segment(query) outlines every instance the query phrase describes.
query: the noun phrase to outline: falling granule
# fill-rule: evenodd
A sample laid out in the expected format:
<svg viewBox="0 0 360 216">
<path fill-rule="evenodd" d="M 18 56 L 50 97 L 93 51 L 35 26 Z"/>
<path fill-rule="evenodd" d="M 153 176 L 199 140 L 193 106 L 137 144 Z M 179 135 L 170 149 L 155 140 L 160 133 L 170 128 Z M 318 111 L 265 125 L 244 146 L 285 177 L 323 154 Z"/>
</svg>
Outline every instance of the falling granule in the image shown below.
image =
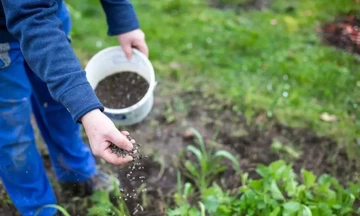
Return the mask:
<svg viewBox="0 0 360 216">
<path fill-rule="evenodd" d="M 136 176 L 136 172 L 132 171 L 139 170 L 144 170 L 145 168 L 142 163 L 138 161 L 144 158 L 148 157 L 140 154 L 140 149 L 138 149 L 142 146 L 139 144 L 134 144 L 134 149 L 131 151 L 127 151 L 119 148 L 114 144 L 111 143 L 109 147 L 111 149 L 112 153 L 115 153 L 118 157 L 122 157 L 123 158 L 127 156 L 129 156 L 133 157 L 133 161 L 132 165 L 128 166 L 129 171 L 126 175 L 127 179 L 131 182 L 136 181 L 138 178 L 143 184 L 145 177 L 146 176 Z M 137 194 L 135 189 L 133 189 L 131 194 L 127 193 L 126 194 L 123 198 L 119 197 L 119 199 L 124 199 L 122 200 L 128 201 L 128 199 L 131 199 L 135 201 L 137 198 Z M 144 211 L 143 207 L 139 204 L 137 204 L 133 212 L 133 216 L 134 215 L 140 211 Z M 130 142 L 133 138 L 127 135 L 127 138 Z M 142 193 L 143 192 L 147 191 L 146 187 L 145 189 L 142 189 Z M 122 193 L 124 193 L 125 194 L 123 190 Z M 134 175 L 135 173 L 135 176 L 131 176 Z"/>
</svg>

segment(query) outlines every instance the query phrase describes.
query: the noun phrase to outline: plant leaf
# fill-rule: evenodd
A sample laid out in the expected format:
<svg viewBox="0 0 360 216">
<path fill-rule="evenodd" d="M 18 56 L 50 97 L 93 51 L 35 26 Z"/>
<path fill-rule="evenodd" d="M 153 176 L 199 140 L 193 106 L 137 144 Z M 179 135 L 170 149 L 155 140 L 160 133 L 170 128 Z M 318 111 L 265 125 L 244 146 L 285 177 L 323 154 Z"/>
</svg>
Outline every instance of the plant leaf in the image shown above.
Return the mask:
<svg viewBox="0 0 360 216">
<path fill-rule="evenodd" d="M 201 162 L 203 157 L 202 158 L 202 154 L 201 151 L 194 146 L 192 145 L 188 145 L 186 148 L 187 150 L 192 152 L 193 153 L 194 153 L 197 158 L 199 162 Z"/>
<path fill-rule="evenodd" d="M 301 172 L 303 176 L 303 180 L 306 187 L 308 188 L 313 186 L 316 180 L 316 176 L 313 173 L 303 169 Z"/>
<path fill-rule="evenodd" d="M 215 153 L 215 157 L 222 157 L 226 158 L 232 162 L 234 167 L 236 171 L 240 172 L 240 164 L 236 157 L 229 152 L 224 150 L 220 150 Z"/>
<path fill-rule="evenodd" d="M 203 138 L 199 132 L 194 128 L 190 128 L 190 131 L 192 131 L 196 137 L 198 142 L 198 146 L 199 145 L 204 156 L 205 157 L 207 157 L 207 153 L 205 148 L 205 144 Z"/>
<path fill-rule="evenodd" d="M 188 182 L 186 183 L 185 183 L 184 187 L 184 191 L 183 195 L 187 197 L 188 196 L 192 193 L 192 188 L 193 190 L 192 185 L 192 184 Z"/>
<path fill-rule="evenodd" d="M 249 182 L 249 186 L 255 190 L 258 191 L 260 191 L 263 187 L 264 180 L 263 179 L 260 179 L 256 180 L 250 180 Z"/>
<path fill-rule="evenodd" d="M 283 195 L 277 185 L 274 179 L 271 183 L 271 193 L 273 198 L 277 200 L 283 200 L 285 199 Z"/>
<path fill-rule="evenodd" d="M 312 213 L 309 207 L 305 205 L 302 205 L 303 210 L 302 211 L 302 216 L 312 216 Z"/>
<path fill-rule="evenodd" d="M 284 213 L 291 214 L 299 212 L 301 209 L 301 204 L 297 202 L 293 201 L 289 201 L 291 202 L 288 202 L 283 205 L 284 209 Z"/>
<path fill-rule="evenodd" d="M 47 208 L 54 208 L 61 212 L 64 216 L 70 216 L 70 215 L 66 210 L 66 209 L 61 206 L 53 204 L 47 204 L 49 205 L 45 205 L 40 208 L 39 208 L 35 214 L 35 216 L 37 216 L 42 209 Z"/>
<path fill-rule="evenodd" d="M 201 202 L 199 202 L 199 204 L 201 212 L 201 216 L 206 216 L 205 211 L 205 207 L 203 203 Z"/>
<path fill-rule="evenodd" d="M 281 209 L 279 206 L 277 207 L 271 212 L 269 216 L 278 216 L 281 210 Z"/>
<path fill-rule="evenodd" d="M 269 174 L 269 168 L 262 164 L 261 164 L 257 167 L 256 171 L 261 177 L 266 178 Z"/>
<path fill-rule="evenodd" d="M 188 161 L 185 161 L 184 165 L 185 167 L 192 176 L 196 178 L 199 178 L 200 174 L 199 173 L 195 167 L 191 162 L 187 160 Z"/>
</svg>

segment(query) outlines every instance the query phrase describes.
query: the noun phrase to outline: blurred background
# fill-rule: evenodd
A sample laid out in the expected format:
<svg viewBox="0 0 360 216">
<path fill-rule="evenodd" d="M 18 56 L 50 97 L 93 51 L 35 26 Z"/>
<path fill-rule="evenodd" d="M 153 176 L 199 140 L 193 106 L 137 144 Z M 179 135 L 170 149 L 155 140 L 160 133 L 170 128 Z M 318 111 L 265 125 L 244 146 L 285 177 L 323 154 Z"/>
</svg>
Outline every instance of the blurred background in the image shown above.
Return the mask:
<svg viewBox="0 0 360 216">
<path fill-rule="evenodd" d="M 217 95 L 224 101 L 234 101 L 236 109 L 240 110 L 249 118 L 253 117 L 258 110 L 265 111 L 287 125 L 311 128 L 322 134 L 330 135 L 340 140 L 341 143 L 354 142 L 359 134 L 359 122 L 356 115 L 360 101 L 358 64 L 356 52 L 359 52 L 359 38 L 348 41 L 349 36 L 336 33 L 330 33 L 331 44 L 327 44 L 323 36 L 324 26 L 339 18 L 344 18 L 348 15 L 357 15 L 359 4 L 356 0 L 313 1 L 301 0 L 175 0 L 144 1 L 132 0 L 140 21 L 141 27 L 145 33 L 150 52 L 150 59 L 155 68 L 157 78 L 163 87 L 169 82 L 175 82 L 177 86 L 185 91 L 198 90 Z M 109 38 L 106 34 L 107 30 L 105 18 L 99 1 L 95 0 L 85 2 L 68 0 L 73 20 L 73 45 L 79 57 L 84 63 L 96 52 L 106 47 L 119 44 L 115 38 Z M 324 123 L 321 117 L 325 112 L 342 120 L 335 123 Z M 336 45 L 355 53 L 346 52 L 342 49 L 336 49 Z M 352 25 L 358 25 L 359 20 L 355 20 Z"/>
</svg>

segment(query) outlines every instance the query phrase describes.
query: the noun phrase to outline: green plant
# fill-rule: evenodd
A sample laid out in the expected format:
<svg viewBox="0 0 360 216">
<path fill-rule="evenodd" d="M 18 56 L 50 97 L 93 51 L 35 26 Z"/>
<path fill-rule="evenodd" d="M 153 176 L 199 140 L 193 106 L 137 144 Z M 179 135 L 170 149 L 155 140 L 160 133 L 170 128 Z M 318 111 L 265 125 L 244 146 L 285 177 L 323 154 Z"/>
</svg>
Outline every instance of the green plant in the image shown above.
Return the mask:
<svg viewBox="0 0 360 216">
<path fill-rule="evenodd" d="M 292 145 L 286 144 L 281 143 L 280 141 L 275 139 L 272 143 L 271 146 L 271 150 L 277 153 L 283 155 L 281 156 L 286 157 L 292 159 L 298 159 L 302 156 L 302 152 L 299 150 L 295 149 Z"/>
<path fill-rule="evenodd" d="M 70 216 L 70 215 L 65 208 L 59 205 L 53 204 L 47 204 L 49 205 L 45 205 L 37 210 L 35 214 L 35 216 L 37 216 L 40 212 L 42 210 L 45 208 L 54 208 L 61 212 L 64 216 Z"/>
<path fill-rule="evenodd" d="M 355 202 L 359 202 L 360 185 L 352 183 L 350 183 L 348 188 L 344 188 L 336 179 L 327 174 L 323 174 L 318 177 L 309 171 L 302 169 L 300 179 L 295 173 L 291 164 L 286 164 L 283 160 L 273 162 L 269 166 L 259 165 L 256 171 L 261 177 L 257 179 L 250 179 L 248 174 L 244 173 L 240 176 L 242 181 L 242 186 L 234 193 L 224 190 L 219 185 L 214 184 L 203 190 L 202 197 L 197 201 L 203 203 L 203 207 L 210 215 L 229 216 L 235 215 L 262 216 L 320 216 L 324 215 L 335 216 L 344 216 L 360 214 L 360 209 L 355 209 Z M 182 205 L 175 207 L 171 212 L 185 212 L 190 216 L 195 215 L 188 212 L 199 212 L 199 209 L 183 201 L 177 203 Z"/>
<path fill-rule="evenodd" d="M 192 184 L 188 182 L 187 181 L 184 185 L 181 180 L 181 175 L 179 171 L 178 170 L 177 177 L 177 193 L 174 194 L 174 197 L 175 205 L 179 207 L 173 209 L 169 209 L 168 214 L 168 216 L 199 216 L 197 215 L 205 216 L 205 207 L 200 201 L 199 204 L 201 210 L 195 207 L 190 204 L 192 198 L 194 198 L 194 194 L 195 192 Z"/>
<path fill-rule="evenodd" d="M 269 215 L 273 216 L 282 215 L 307 215 L 311 216 L 330 215 L 346 215 L 357 212 L 354 208 L 355 199 L 359 199 L 359 194 L 353 188 L 345 189 L 339 184 L 337 180 L 329 175 L 324 174 L 317 178 L 312 172 L 302 169 L 301 174 L 301 180 L 297 181 L 297 176 L 294 172 L 291 164 L 286 164 L 283 160 L 272 162 L 269 166 L 262 165 L 258 165 L 257 172 L 262 178 L 255 180 L 247 180 L 243 186 L 239 189 L 240 197 L 234 204 L 240 212 L 250 215 Z"/>
<path fill-rule="evenodd" d="M 114 181 L 114 186 L 115 190 L 114 190 L 113 194 L 116 199 L 115 203 L 111 202 L 108 191 L 101 191 L 94 193 L 91 197 L 91 201 L 92 199 L 93 203 L 92 207 L 88 209 L 88 216 L 104 216 L 108 215 L 115 216 L 127 216 L 131 215 L 127 207 L 121 192 L 119 188 L 115 182 Z"/>
<path fill-rule="evenodd" d="M 183 153 L 180 157 L 180 159 L 185 161 L 181 162 L 182 166 L 183 174 L 189 178 L 192 179 L 195 184 L 199 190 L 201 194 L 213 181 L 219 174 L 227 169 L 227 166 L 223 165 L 222 163 L 225 158 L 231 161 L 234 169 L 238 172 L 240 172 L 240 165 L 237 159 L 230 153 L 228 151 L 222 150 L 215 151 L 214 149 L 205 147 L 205 143 L 202 137 L 198 131 L 193 128 L 189 128 L 194 134 L 196 138 L 196 143 L 198 144 L 199 148 L 198 148 L 193 145 L 188 145 L 185 152 L 193 153 L 196 157 L 198 163 L 196 164 L 191 161 L 183 156 Z"/>
<path fill-rule="evenodd" d="M 181 179 L 181 175 L 179 171 L 178 170 L 177 177 L 177 192 L 174 196 L 175 203 L 180 206 L 182 205 L 186 205 L 189 201 L 190 198 L 193 197 L 194 193 L 194 189 L 192 184 L 188 182 L 186 182 L 183 186 Z"/>
</svg>

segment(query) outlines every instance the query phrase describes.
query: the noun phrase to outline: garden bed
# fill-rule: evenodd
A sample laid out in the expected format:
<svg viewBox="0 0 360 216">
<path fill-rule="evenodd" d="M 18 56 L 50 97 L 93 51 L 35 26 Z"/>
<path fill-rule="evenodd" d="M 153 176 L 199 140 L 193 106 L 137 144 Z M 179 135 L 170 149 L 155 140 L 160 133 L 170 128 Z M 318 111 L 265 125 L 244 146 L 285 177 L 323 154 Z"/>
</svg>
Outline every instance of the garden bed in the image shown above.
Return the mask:
<svg viewBox="0 0 360 216">
<path fill-rule="evenodd" d="M 188 145 L 193 143 L 194 134 L 186 130 L 190 127 L 196 128 L 203 137 L 207 145 L 212 144 L 218 149 L 224 149 L 235 155 L 239 159 L 242 172 L 248 172 L 250 177 L 257 178 L 256 167 L 260 164 L 269 164 L 275 160 L 282 159 L 294 163 L 295 172 L 299 174 L 302 167 L 312 171 L 316 174 L 328 173 L 334 175 L 344 184 L 349 180 L 354 180 L 355 162 L 349 160 L 343 149 L 338 148 L 335 142 L 328 138 L 316 136 L 313 132 L 303 129 L 289 128 L 279 123 L 274 119 L 268 119 L 264 113 L 259 113 L 255 119 L 250 123 L 241 114 L 231 111 L 231 104 L 224 104 L 214 98 L 197 93 L 178 93 L 163 89 L 159 85 L 162 96 L 156 96 L 153 111 L 147 120 L 140 124 L 126 128 L 142 147 L 141 152 L 149 157 L 136 162 L 136 166 L 141 168 L 133 170 L 132 165 L 118 167 L 101 164 L 104 169 L 111 170 L 121 181 L 124 194 L 128 194 L 126 202 L 131 212 L 137 211 L 136 215 L 158 216 L 165 215 L 167 205 L 173 203 L 173 195 L 177 189 L 177 159 L 182 150 Z M 66 208 L 73 215 L 86 215 L 92 203 L 81 199 L 69 200 L 62 196 L 61 192 L 54 182 L 60 205 Z M 234 171 L 229 169 L 217 177 L 218 181 L 226 176 L 225 181 L 219 181 L 224 188 L 233 189 L 240 186 L 239 177 L 234 175 Z M 17 215 L 14 207 L 6 201 L 4 190 L 3 188 L 2 202 L 0 206 L 0 215 Z M 47 156 L 43 156 L 52 180 L 54 179 Z"/>
</svg>

